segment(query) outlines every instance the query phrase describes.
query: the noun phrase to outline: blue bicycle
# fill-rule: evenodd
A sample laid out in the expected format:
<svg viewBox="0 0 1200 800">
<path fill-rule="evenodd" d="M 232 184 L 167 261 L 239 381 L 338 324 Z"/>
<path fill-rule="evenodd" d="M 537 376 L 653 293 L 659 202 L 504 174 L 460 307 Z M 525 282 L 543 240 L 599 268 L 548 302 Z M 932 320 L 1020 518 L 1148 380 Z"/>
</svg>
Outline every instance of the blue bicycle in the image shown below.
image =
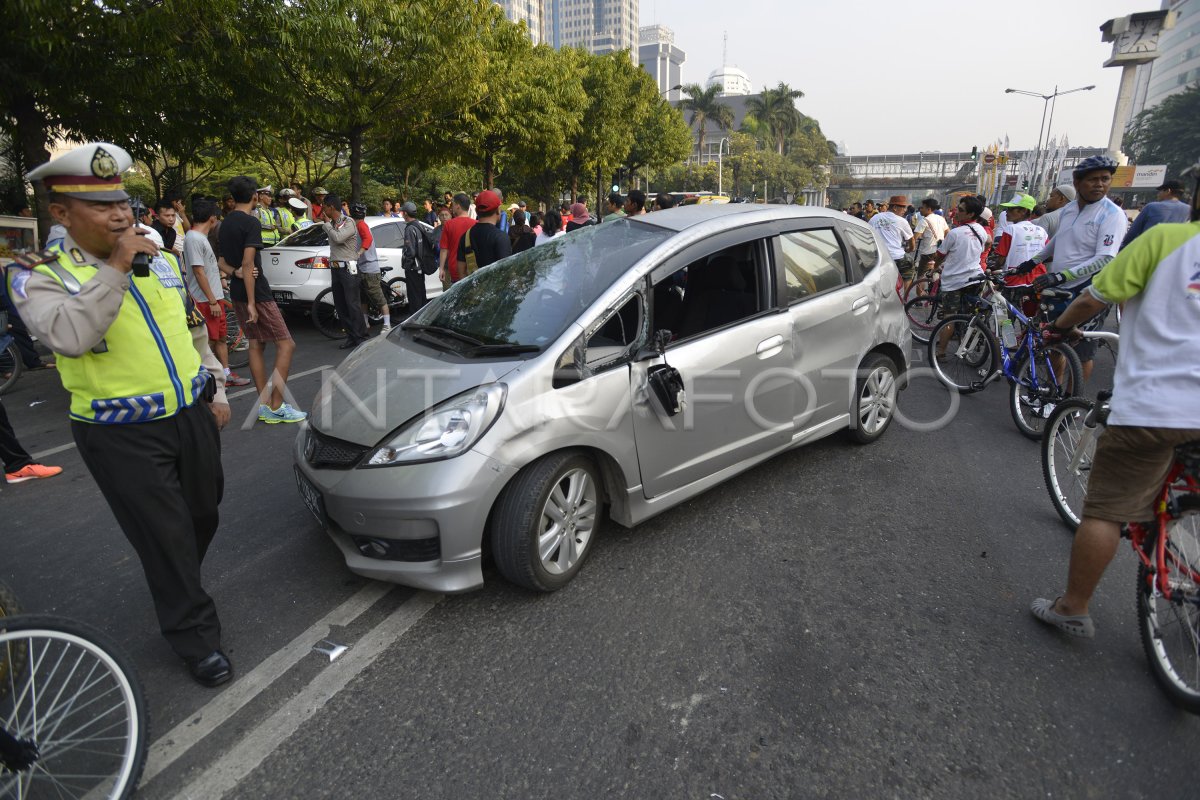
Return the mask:
<svg viewBox="0 0 1200 800">
<path fill-rule="evenodd" d="M 1040 439 L 1047 420 L 1058 403 L 1082 390 L 1082 363 L 1074 350 L 1064 342 L 1044 343 L 1038 327 L 1045 319 L 1049 300 L 1070 297 L 1070 293 L 1059 290 L 1042 290 L 1038 313 L 1031 318 L 1026 316 L 1018 305 L 1035 293 L 1030 286 L 1009 287 L 993 283 L 990 275 L 984 286 L 986 296 L 969 298 L 973 305 L 972 313 L 946 316 L 931 331 L 927 347 L 930 364 L 944 385 L 964 394 L 980 391 L 1002 375 L 1010 384 L 1010 412 L 1019 431 L 1030 439 Z"/>
</svg>

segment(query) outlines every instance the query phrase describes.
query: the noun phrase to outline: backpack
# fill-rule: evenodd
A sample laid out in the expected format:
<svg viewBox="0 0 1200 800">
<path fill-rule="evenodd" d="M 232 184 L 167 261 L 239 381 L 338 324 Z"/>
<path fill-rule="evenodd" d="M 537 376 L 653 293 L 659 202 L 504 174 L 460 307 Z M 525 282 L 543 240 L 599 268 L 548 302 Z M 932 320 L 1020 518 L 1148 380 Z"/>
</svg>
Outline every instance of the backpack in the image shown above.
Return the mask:
<svg viewBox="0 0 1200 800">
<path fill-rule="evenodd" d="M 438 257 L 439 237 L 436 229 L 420 221 L 409 222 L 409 226 L 416 226 L 417 234 L 417 251 L 414 255 L 417 262 L 424 274 L 429 275 L 438 272 Z"/>
<path fill-rule="evenodd" d="M 465 265 L 461 272 L 461 277 L 465 277 L 474 273 L 478 268 L 478 261 L 471 240 L 471 233 L 474 228 L 468 228 L 465 232 L 459 246 L 459 261 Z"/>
</svg>

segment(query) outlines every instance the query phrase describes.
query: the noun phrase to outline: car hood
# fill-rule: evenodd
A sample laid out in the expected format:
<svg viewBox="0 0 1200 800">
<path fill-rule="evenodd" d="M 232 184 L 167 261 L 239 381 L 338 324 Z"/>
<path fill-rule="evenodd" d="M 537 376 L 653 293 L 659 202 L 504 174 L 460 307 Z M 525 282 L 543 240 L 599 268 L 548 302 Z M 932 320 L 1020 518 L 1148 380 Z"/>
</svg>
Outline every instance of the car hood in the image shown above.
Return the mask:
<svg viewBox="0 0 1200 800">
<path fill-rule="evenodd" d="M 326 376 L 310 411 L 309 424 L 320 432 L 344 441 L 368 447 L 377 446 L 400 426 L 438 404 L 461 393 L 498 380 L 527 361 L 490 359 L 482 360 L 458 358 L 413 341 L 402 331 L 387 337 L 380 336 L 359 347 L 331 374 Z"/>
</svg>

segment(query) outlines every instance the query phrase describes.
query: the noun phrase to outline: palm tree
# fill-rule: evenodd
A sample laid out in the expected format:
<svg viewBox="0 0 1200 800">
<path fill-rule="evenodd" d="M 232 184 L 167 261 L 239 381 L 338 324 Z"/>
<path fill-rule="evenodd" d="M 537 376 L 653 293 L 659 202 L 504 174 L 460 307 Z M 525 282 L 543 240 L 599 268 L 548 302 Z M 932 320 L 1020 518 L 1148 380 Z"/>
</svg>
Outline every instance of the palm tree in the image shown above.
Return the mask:
<svg viewBox="0 0 1200 800">
<path fill-rule="evenodd" d="M 780 82 L 774 89 L 765 89 L 760 96 L 749 98 L 746 105 L 748 113 L 754 116 L 758 121 L 766 126 L 770 136 L 773 140 L 778 154 L 782 155 L 788 138 L 797 131 L 803 117 L 795 106 L 795 101 L 805 95 L 802 91 L 792 89 L 788 84 Z"/>
<path fill-rule="evenodd" d="M 680 108 L 690 112 L 689 125 L 695 125 L 698 133 L 698 160 L 702 157 L 706 133 L 707 123 L 711 121 L 724 131 L 732 127 L 734 120 L 732 110 L 717 99 L 722 87 L 716 84 L 705 88 L 697 84 L 690 84 L 682 87 L 682 91 L 687 97 L 681 101 Z"/>
</svg>

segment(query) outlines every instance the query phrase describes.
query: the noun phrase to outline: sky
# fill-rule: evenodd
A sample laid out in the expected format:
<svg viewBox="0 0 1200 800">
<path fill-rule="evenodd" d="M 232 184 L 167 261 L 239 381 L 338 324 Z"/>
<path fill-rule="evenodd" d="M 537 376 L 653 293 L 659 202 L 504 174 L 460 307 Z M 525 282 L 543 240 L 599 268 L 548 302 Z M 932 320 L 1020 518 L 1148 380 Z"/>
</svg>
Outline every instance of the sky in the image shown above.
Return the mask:
<svg viewBox="0 0 1200 800">
<path fill-rule="evenodd" d="M 722 65 L 723 36 L 728 33 L 728 63 L 746 71 L 756 92 L 783 82 L 806 93 L 796 104 L 801 112 L 818 120 L 827 138 L 843 144 L 850 155 L 970 150 L 1009 137 L 1011 149 L 1034 149 L 1045 104 L 1040 98 L 1004 93 L 1009 87 L 1043 94 L 1095 84 L 1096 89 L 1057 98 L 1052 136 L 1068 135 L 1071 146 L 1107 146 L 1120 77 L 1120 68 L 1103 68 L 1113 44 L 1102 42 L 1099 27 L 1108 19 L 1161 8 L 1160 0 L 1005 0 L 997 2 L 838 0 L 640 0 L 641 25 L 661 24 L 675 30 L 675 44 L 686 52 L 681 82 L 704 84 L 709 74 Z"/>
</svg>

